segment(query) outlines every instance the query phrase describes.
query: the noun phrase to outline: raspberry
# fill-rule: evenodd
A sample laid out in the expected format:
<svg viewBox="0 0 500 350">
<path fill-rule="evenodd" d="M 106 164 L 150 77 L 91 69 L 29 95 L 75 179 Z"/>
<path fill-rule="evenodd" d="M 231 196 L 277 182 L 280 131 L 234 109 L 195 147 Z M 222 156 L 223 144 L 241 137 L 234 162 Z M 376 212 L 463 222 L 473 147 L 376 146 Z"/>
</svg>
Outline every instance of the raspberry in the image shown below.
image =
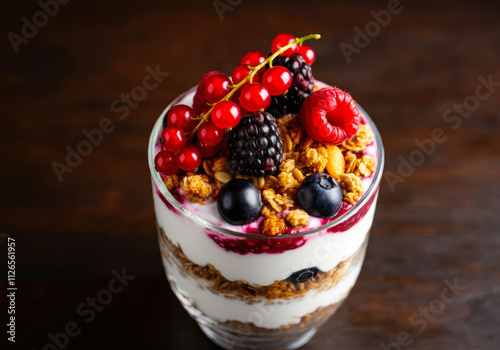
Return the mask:
<svg viewBox="0 0 500 350">
<path fill-rule="evenodd" d="M 354 101 L 349 94 L 337 88 L 324 88 L 312 93 L 303 103 L 299 113 L 299 117 L 302 124 L 308 133 L 315 141 L 333 144 L 339 144 L 352 137 L 357 133 L 360 122 L 359 110 L 356 106 Z"/>
<path fill-rule="evenodd" d="M 197 88 L 193 101 L 193 109 L 197 112 L 195 113 L 199 115 L 203 108 L 207 106 L 208 101 L 205 96 L 204 91 L 205 85 L 208 79 L 213 76 L 217 75 L 221 75 L 223 76 L 225 75 L 221 72 L 217 71 L 211 71 L 203 76 Z"/>
<path fill-rule="evenodd" d="M 238 174 L 244 174 L 257 177 L 273 174 L 278 170 L 282 162 L 283 156 L 283 144 L 280 138 L 280 132 L 276 123 L 276 119 L 269 113 L 265 112 L 258 112 L 242 119 L 238 126 L 230 131 L 227 144 L 227 156 L 229 165 L 233 173 Z"/>
</svg>

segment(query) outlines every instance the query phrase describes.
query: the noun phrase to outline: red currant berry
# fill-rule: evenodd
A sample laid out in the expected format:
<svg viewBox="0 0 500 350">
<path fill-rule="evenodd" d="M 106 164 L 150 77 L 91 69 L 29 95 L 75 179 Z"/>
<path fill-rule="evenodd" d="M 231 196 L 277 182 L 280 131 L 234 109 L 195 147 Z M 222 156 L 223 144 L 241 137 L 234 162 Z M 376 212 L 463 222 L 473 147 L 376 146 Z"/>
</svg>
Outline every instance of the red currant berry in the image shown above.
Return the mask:
<svg viewBox="0 0 500 350">
<path fill-rule="evenodd" d="M 212 146 L 207 146 L 203 145 L 198 139 L 197 143 L 197 147 L 200 151 L 202 157 L 205 158 L 205 159 L 214 157 L 216 155 L 220 148 L 220 145 Z"/>
<path fill-rule="evenodd" d="M 197 132 L 198 138 L 200 142 L 204 145 L 209 146 L 214 146 L 218 144 L 222 141 L 224 130 L 218 127 L 213 123 L 213 122 L 209 121 L 202 124 L 199 128 Z"/>
<path fill-rule="evenodd" d="M 215 103 L 221 100 L 230 90 L 229 86 L 231 85 L 230 79 L 225 75 L 214 75 L 208 79 L 205 85 L 204 89 L 204 93 L 207 100 L 211 103 Z"/>
<path fill-rule="evenodd" d="M 288 90 L 292 83 L 292 75 L 288 69 L 282 66 L 274 66 L 266 71 L 263 76 L 262 85 L 268 90 L 271 95 L 275 96 L 283 94 Z"/>
<path fill-rule="evenodd" d="M 215 105 L 212 111 L 212 120 L 214 124 L 218 127 L 222 129 L 235 127 L 239 122 L 241 118 L 241 112 L 237 104 L 231 101 L 221 101 Z"/>
<path fill-rule="evenodd" d="M 192 146 L 187 146 L 179 151 L 176 156 L 176 160 L 178 167 L 185 171 L 192 171 L 199 167 L 201 163 L 202 159 L 200 151 L 196 147 Z"/>
<path fill-rule="evenodd" d="M 162 149 L 170 152 L 175 153 L 181 149 L 185 145 L 186 141 L 186 136 L 184 130 L 176 126 L 168 126 L 161 132 L 161 137 Z"/>
<path fill-rule="evenodd" d="M 244 109 L 241 104 L 240 99 L 242 88 L 240 88 L 230 97 L 230 101 L 234 102 L 238 107 L 240 110 L 241 116 L 244 116 L 250 113 Z M 243 85 L 246 86 L 247 86 L 247 84 Z"/>
<path fill-rule="evenodd" d="M 300 46 L 297 52 L 298 53 L 303 57 L 307 65 L 311 66 L 314 62 L 316 57 L 315 54 L 314 50 L 311 47 L 307 45 L 303 45 L 301 46 Z"/>
<path fill-rule="evenodd" d="M 212 107 L 208 105 L 206 105 L 206 106 L 202 108 L 199 114 L 199 118 L 201 119 Z M 209 115 L 208 118 L 209 121 L 211 119 L 211 115 Z"/>
<path fill-rule="evenodd" d="M 281 48 L 289 44 L 295 40 L 296 40 L 296 37 L 290 34 L 289 34 L 283 33 L 285 34 L 280 34 L 276 36 L 273 40 L 271 46 L 271 50 L 273 54 Z M 291 48 L 288 49 L 279 56 L 289 56 L 294 53 L 297 52 L 298 46 L 298 44 L 294 44 Z"/>
<path fill-rule="evenodd" d="M 251 70 L 247 65 L 239 65 L 233 70 L 232 74 L 232 78 L 233 84 L 238 84 L 250 74 Z"/>
<path fill-rule="evenodd" d="M 170 175 L 176 172 L 178 168 L 175 155 L 173 153 L 166 151 L 161 151 L 156 154 L 154 162 L 155 164 L 155 169 L 160 173 L 166 175 Z"/>
<path fill-rule="evenodd" d="M 182 129 L 186 132 L 192 131 L 197 124 L 192 118 L 196 118 L 196 113 L 193 108 L 189 107 L 190 106 L 180 104 L 175 106 L 170 109 L 167 115 L 168 125 L 172 126 L 176 126 Z"/>
<path fill-rule="evenodd" d="M 271 96 L 266 88 L 260 83 L 250 84 L 244 88 L 241 93 L 240 100 L 241 104 L 243 108 L 250 112 L 255 112 L 260 110 L 264 110 L 268 108 L 271 102 Z"/>
<path fill-rule="evenodd" d="M 259 51 L 251 51 L 246 54 L 243 57 L 241 61 L 241 65 L 247 65 L 253 67 L 257 66 L 258 65 L 264 61 L 267 57 L 268 56 Z"/>
</svg>

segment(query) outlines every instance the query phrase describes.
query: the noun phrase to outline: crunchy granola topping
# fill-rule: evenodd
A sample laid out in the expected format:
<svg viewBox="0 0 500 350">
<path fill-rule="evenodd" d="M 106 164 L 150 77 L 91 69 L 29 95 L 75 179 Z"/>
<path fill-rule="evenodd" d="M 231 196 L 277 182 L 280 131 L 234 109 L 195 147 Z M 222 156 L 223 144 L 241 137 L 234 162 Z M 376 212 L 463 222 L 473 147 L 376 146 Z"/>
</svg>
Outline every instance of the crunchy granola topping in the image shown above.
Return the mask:
<svg viewBox="0 0 500 350">
<path fill-rule="evenodd" d="M 264 205 L 261 211 L 261 214 L 266 217 L 270 217 L 268 216 L 272 215 L 276 214 L 276 212 L 268 206 Z"/>
<path fill-rule="evenodd" d="M 264 179 L 266 178 L 262 177 L 257 179 L 257 185 L 258 189 L 263 189 L 265 185 L 266 180 Z"/>
<path fill-rule="evenodd" d="M 303 137 L 303 129 L 301 125 L 300 125 L 296 127 L 295 127 L 290 130 L 289 129 L 289 134 L 292 141 L 292 149 L 296 149 L 295 148 L 301 141 Z"/>
<path fill-rule="evenodd" d="M 345 173 L 349 174 L 350 173 L 354 173 L 358 160 L 357 156 L 353 153 L 351 151 L 347 151 L 344 158 L 345 160 Z"/>
<path fill-rule="evenodd" d="M 285 221 L 282 219 L 274 215 L 271 215 L 264 219 L 261 225 L 261 229 L 263 234 L 271 236 L 275 236 L 280 234 L 284 232 L 286 228 Z"/>
<path fill-rule="evenodd" d="M 279 183 L 279 179 L 277 178 L 273 175 L 269 175 L 268 177 L 267 175 L 267 178 L 276 183 Z"/>
<path fill-rule="evenodd" d="M 364 155 L 359 159 L 357 167 L 357 171 L 354 173 L 357 175 L 366 177 L 371 175 L 375 170 L 375 161 L 373 157 L 366 155 Z"/>
<path fill-rule="evenodd" d="M 227 172 L 228 168 L 228 161 L 226 157 L 221 157 L 213 161 L 212 171 L 213 173 L 221 171 Z"/>
<path fill-rule="evenodd" d="M 277 119 L 277 125 L 280 126 L 288 124 L 293 118 L 294 120 L 294 115 L 290 113 L 285 115 L 280 118 Z"/>
<path fill-rule="evenodd" d="M 293 159 L 288 159 L 282 163 L 281 168 L 280 166 L 280 171 L 285 172 L 292 172 L 292 171 L 295 167 L 295 159 L 291 158 Z"/>
<path fill-rule="evenodd" d="M 299 183 L 295 178 L 292 173 L 288 172 L 281 172 L 278 176 L 279 181 L 279 185 L 282 187 L 285 192 L 293 192 L 299 185 Z"/>
<path fill-rule="evenodd" d="M 324 171 L 326 167 L 328 160 L 328 153 L 326 148 L 322 147 L 316 148 L 309 148 L 304 151 L 302 155 L 304 157 L 305 161 L 307 167 L 313 168 L 314 172 L 320 173 Z"/>
<path fill-rule="evenodd" d="M 212 186 L 209 182 L 208 176 L 204 175 L 190 175 L 183 178 L 181 182 L 181 189 L 184 193 L 187 199 L 193 202 L 197 202 L 201 204 L 212 194 L 213 190 Z"/>
<path fill-rule="evenodd" d="M 309 215 L 304 210 L 300 209 L 294 209 L 296 210 L 291 210 L 287 215 L 285 219 L 287 223 L 291 226 L 296 229 L 299 229 L 304 227 L 308 225 L 309 221 Z"/>
<path fill-rule="evenodd" d="M 300 183 L 301 182 L 305 179 L 305 177 L 301 171 L 299 169 L 295 168 L 292 170 L 292 174 L 296 180 Z"/>
<path fill-rule="evenodd" d="M 294 206 L 294 200 L 287 195 L 289 194 L 276 194 L 273 189 L 267 189 L 262 192 L 263 199 L 268 202 L 272 209 L 278 213 L 286 209 L 288 209 Z"/>
<path fill-rule="evenodd" d="M 293 149 L 293 145 L 292 140 L 289 134 L 285 134 L 284 139 L 284 152 L 291 152 Z"/>
<path fill-rule="evenodd" d="M 205 172 L 208 176 L 213 176 L 212 165 L 213 167 L 213 165 L 211 161 L 212 160 L 206 159 L 204 161 L 203 159 L 202 165 Z"/>
<path fill-rule="evenodd" d="M 374 136 L 372 132 L 368 126 L 360 124 L 358 131 L 352 138 L 348 140 L 343 142 L 342 145 L 345 149 L 352 151 L 357 152 L 363 151 L 369 143 L 370 144 L 373 140 Z"/>
<path fill-rule="evenodd" d="M 299 148 L 302 150 L 307 150 L 314 142 L 314 141 L 311 137 L 307 137 L 302 140 Z"/>
<path fill-rule="evenodd" d="M 339 183 L 343 190 L 344 200 L 352 204 L 353 204 L 360 198 L 363 191 L 363 184 L 359 178 L 354 174 L 341 174 Z"/>
<path fill-rule="evenodd" d="M 179 177 L 175 174 L 171 175 L 170 175 L 165 178 L 164 181 L 166 188 L 170 191 L 174 188 L 178 188 L 180 185 Z"/>
<path fill-rule="evenodd" d="M 365 155 L 359 158 L 354 154 L 352 152 L 348 151 L 345 156 L 346 166 L 345 173 L 350 173 L 354 174 L 359 177 L 365 177 L 370 176 L 374 172 L 375 168 L 375 161 L 372 156 Z"/>
</svg>

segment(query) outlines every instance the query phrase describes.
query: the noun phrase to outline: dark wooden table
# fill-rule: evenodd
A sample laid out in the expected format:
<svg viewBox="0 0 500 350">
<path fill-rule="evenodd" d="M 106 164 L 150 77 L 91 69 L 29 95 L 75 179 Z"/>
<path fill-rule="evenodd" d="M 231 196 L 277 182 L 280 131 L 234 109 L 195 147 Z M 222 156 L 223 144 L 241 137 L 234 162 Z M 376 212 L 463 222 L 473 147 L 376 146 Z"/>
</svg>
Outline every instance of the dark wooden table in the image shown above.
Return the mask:
<svg viewBox="0 0 500 350">
<path fill-rule="evenodd" d="M 212 1 L 73 1 L 50 9 L 54 16 L 35 15 L 41 8 L 35 1 L 6 3 L 2 8 L 1 79 L 2 120 L 1 133 L 1 272 L 6 267 L 8 237 L 16 239 L 16 344 L 19 349 L 55 349 L 50 334 L 66 349 L 217 349 L 204 336 L 175 299 L 164 276 L 157 244 L 146 150 L 149 134 L 156 117 L 177 94 L 196 84 L 206 71 L 219 70 L 229 73 L 247 50 L 268 50 L 272 38 L 281 31 L 298 34 L 321 33 L 324 38 L 313 43 L 318 58 L 312 69 L 316 77 L 349 91 L 374 118 L 383 137 L 387 155 L 386 176 L 382 184 L 371 240 L 362 274 L 345 305 L 303 349 L 496 349 L 500 348 L 500 92 L 500 7 L 497 2 L 448 1 L 444 2 L 403 1 L 394 8 L 386 2 L 322 2 L 282 1 L 268 2 L 219 0 L 219 15 Z M 52 162 L 66 163 L 67 149 L 79 146 L 88 155 L 74 161 L 58 180 Z M 110 294 L 105 292 L 114 270 L 135 276 L 121 292 Z M 91 150 L 85 149 L 83 130 L 90 131 L 101 126 L 107 131 Z M 155 88 L 140 90 L 149 67 L 162 71 Z M 2 326 L 6 325 L 6 273 L 2 272 Z M 24 29 L 31 38 L 21 38 L 24 16 L 32 23 L 34 14 L 41 28 Z M 132 93 L 137 98 L 126 108 L 114 101 Z M 98 296 L 110 304 L 91 309 L 90 302 Z M 447 288 L 450 283 L 459 285 L 452 294 Z M 18 54 L 8 42 L 16 38 Z M 72 335 L 66 340 L 62 333 L 67 327 Z M 377 16 L 384 26 L 373 22 Z"/>
</svg>

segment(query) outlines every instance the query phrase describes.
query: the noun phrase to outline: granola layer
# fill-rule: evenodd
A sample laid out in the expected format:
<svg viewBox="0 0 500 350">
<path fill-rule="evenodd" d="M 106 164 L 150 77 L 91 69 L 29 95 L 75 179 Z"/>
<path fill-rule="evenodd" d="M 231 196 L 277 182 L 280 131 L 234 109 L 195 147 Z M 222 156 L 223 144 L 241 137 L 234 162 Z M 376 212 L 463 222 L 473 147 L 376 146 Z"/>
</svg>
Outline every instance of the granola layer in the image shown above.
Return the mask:
<svg viewBox="0 0 500 350">
<path fill-rule="evenodd" d="M 302 296 L 308 292 L 313 290 L 317 291 L 328 290 L 338 283 L 346 274 L 349 271 L 350 263 L 354 258 L 357 253 L 345 260 L 341 262 L 331 270 L 325 272 L 320 270 L 316 275 L 305 282 L 299 283 L 293 283 L 287 279 L 278 281 L 266 286 L 261 286 L 248 283 L 242 280 L 232 281 L 225 278 L 213 265 L 209 264 L 202 266 L 196 264 L 187 257 L 180 246 L 174 244 L 167 237 L 163 230 L 159 225 L 160 244 L 163 257 L 171 263 L 176 263 L 182 276 L 188 275 L 204 280 L 203 286 L 215 293 L 223 295 L 228 298 L 233 298 L 242 300 L 250 304 L 261 301 L 263 297 L 268 300 L 297 298 Z"/>
<path fill-rule="evenodd" d="M 300 322 L 281 326 L 278 328 L 266 328 L 260 327 L 250 322 L 246 323 L 238 321 L 228 321 L 224 324 L 235 328 L 244 333 L 251 333 L 255 332 L 260 333 L 267 333 L 289 331 L 290 333 L 301 332 L 312 327 L 318 327 L 326 321 L 337 309 L 340 306 L 341 302 L 330 305 L 326 307 L 320 307 L 314 311 L 305 315 L 300 318 Z"/>
</svg>

